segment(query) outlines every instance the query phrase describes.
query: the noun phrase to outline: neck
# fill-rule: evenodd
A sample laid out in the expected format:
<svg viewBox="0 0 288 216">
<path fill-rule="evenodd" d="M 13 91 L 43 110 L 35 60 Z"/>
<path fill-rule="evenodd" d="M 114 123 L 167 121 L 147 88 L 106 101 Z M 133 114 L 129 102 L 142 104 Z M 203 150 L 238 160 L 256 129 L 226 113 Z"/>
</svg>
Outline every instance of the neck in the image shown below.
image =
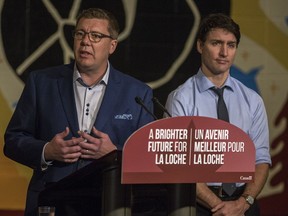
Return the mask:
<svg viewBox="0 0 288 216">
<path fill-rule="evenodd" d="M 78 70 L 82 79 L 86 85 L 91 86 L 97 84 L 104 76 L 107 70 L 108 64 L 107 65 L 105 68 L 101 69 L 99 68 L 95 70 L 89 69 L 80 69 L 78 66 Z"/>
<path fill-rule="evenodd" d="M 229 74 L 229 71 L 221 73 L 213 73 L 208 70 L 206 70 L 202 67 L 201 69 L 203 73 L 216 87 L 221 88 L 224 84 Z"/>
<path fill-rule="evenodd" d="M 95 84 L 99 83 L 100 80 L 104 77 L 105 73 L 97 74 L 84 73 L 80 73 L 82 79 L 86 85 L 91 86 L 95 85 Z"/>
</svg>

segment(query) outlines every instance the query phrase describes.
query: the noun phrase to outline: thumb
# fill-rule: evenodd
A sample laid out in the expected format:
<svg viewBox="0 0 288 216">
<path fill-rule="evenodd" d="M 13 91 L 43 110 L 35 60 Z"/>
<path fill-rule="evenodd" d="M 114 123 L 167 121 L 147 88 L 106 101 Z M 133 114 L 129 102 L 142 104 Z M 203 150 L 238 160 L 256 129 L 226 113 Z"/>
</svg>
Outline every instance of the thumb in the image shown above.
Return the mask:
<svg viewBox="0 0 288 216">
<path fill-rule="evenodd" d="M 99 138 L 103 137 L 103 135 L 104 133 L 98 130 L 93 126 L 92 130 L 93 134 L 94 134 Z"/>
<path fill-rule="evenodd" d="M 57 134 L 59 138 L 65 138 L 67 135 L 68 137 L 68 135 L 70 131 L 71 130 L 67 127 L 66 126 L 65 130 L 58 134 Z"/>
</svg>

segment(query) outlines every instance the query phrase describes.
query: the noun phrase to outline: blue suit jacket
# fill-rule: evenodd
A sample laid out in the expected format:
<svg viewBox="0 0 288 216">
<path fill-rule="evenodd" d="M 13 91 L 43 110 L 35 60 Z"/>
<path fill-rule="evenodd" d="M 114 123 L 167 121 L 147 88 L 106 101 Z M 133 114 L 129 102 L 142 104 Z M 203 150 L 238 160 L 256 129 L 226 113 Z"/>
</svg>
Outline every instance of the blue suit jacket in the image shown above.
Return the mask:
<svg viewBox="0 0 288 216">
<path fill-rule="evenodd" d="M 5 133 L 4 155 L 22 164 L 30 167 L 34 170 L 32 178 L 29 185 L 26 204 L 26 215 L 32 216 L 36 211 L 38 193 L 43 190 L 47 182 L 55 182 L 74 172 L 92 161 L 83 161 L 70 164 L 56 161 L 45 171 L 41 171 L 41 157 L 43 146 L 54 137 L 57 133 L 61 132 L 68 126 L 71 132 L 67 138 L 78 137 L 77 131 L 79 130 L 73 87 L 73 69 L 74 63 L 32 72 L 31 72 L 17 106 Z M 112 142 L 121 150 L 127 138 L 137 129 L 154 120 L 140 105 L 135 102 L 135 96 L 141 97 L 148 108 L 153 111 L 153 106 L 151 101 L 152 95 L 152 89 L 145 84 L 135 79 L 116 70 L 111 65 L 108 83 L 98 115 L 94 124 L 97 129 L 109 135 Z"/>
</svg>

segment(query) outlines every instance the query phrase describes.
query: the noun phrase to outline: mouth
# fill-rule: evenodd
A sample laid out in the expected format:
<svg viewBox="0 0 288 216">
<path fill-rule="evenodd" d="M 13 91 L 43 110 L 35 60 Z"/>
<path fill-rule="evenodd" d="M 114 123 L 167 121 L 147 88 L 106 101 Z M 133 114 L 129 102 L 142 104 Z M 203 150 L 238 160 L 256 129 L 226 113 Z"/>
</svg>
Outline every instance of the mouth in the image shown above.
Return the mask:
<svg viewBox="0 0 288 216">
<path fill-rule="evenodd" d="M 228 60 L 220 59 L 216 59 L 216 62 L 219 64 L 227 64 L 230 62 Z"/>
<path fill-rule="evenodd" d="M 91 53 L 87 51 L 82 50 L 81 49 L 79 53 L 81 57 L 87 57 L 91 55 Z"/>
</svg>

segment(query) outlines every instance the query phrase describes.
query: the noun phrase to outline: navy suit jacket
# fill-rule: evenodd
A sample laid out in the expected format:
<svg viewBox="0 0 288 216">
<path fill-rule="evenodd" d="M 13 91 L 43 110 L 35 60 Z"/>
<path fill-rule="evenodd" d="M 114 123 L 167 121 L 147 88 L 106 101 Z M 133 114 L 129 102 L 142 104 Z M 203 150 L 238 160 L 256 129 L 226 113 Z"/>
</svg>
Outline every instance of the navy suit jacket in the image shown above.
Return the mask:
<svg viewBox="0 0 288 216">
<path fill-rule="evenodd" d="M 33 168 L 33 175 L 29 185 L 26 204 L 26 215 L 32 216 L 36 210 L 38 193 L 44 189 L 47 182 L 55 182 L 65 177 L 91 162 L 82 160 L 72 164 L 56 161 L 45 171 L 41 171 L 41 156 L 44 145 L 48 142 L 58 133 L 64 131 L 66 126 L 70 128 L 70 133 L 67 139 L 78 136 L 77 132 L 79 129 L 73 87 L 73 71 L 74 63 L 59 66 L 31 72 L 19 101 L 5 133 L 5 137 L 4 154 L 11 159 L 29 167 Z M 151 101 L 152 95 L 152 89 L 145 84 L 135 79 L 116 70 L 111 65 L 108 83 L 106 89 L 96 120 L 94 124 L 97 129 L 108 134 L 112 142 L 121 150 L 127 138 L 135 131 L 139 128 L 154 120 L 142 107 L 135 102 L 135 96 L 142 98 L 147 107 L 153 112 L 153 106 Z"/>
</svg>

